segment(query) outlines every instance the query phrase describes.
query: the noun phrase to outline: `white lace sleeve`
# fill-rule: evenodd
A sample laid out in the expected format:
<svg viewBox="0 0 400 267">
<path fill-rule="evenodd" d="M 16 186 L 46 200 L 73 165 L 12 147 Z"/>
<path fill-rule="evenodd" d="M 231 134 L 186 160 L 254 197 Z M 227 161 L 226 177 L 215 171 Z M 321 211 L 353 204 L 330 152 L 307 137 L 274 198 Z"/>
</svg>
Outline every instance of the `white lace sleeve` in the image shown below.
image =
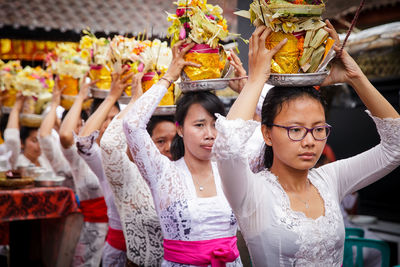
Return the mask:
<svg viewBox="0 0 400 267">
<path fill-rule="evenodd" d="M 247 142 L 246 146 L 247 148 L 248 157 L 250 168 L 251 169 L 253 173 L 257 173 L 265 169 L 264 165 L 264 161 L 265 143 L 262 135 L 261 128 L 261 124 L 259 123 L 253 134 Z"/>
<path fill-rule="evenodd" d="M 58 134 L 54 131 L 52 134 L 45 137 L 38 137 L 39 141 L 42 152 L 49 162 L 53 170 L 57 175 L 64 176 L 65 178 L 63 185 L 75 190 L 74 184 L 70 167 L 61 150 L 59 138 Z"/>
<path fill-rule="evenodd" d="M 21 152 L 21 146 L 20 133 L 19 129 L 13 128 L 7 128 L 4 133 L 4 138 L 6 146 L 8 151 L 13 151 L 9 160 L 11 165 L 14 170 L 15 170 L 18 157 Z"/>
<path fill-rule="evenodd" d="M 114 229 L 122 230 L 122 228 L 117 208 L 115 204 L 114 197 L 110 186 L 106 178 L 102 162 L 101 150 L 99 146 L 95 141 L 99 135 L 99 131 L 94 131 L 91 135 L 83 137 L 79 136 L 75 136 L 75 139 L 78 150 L 79 155 L 83 158 L 89 167 L 98 178 L 104 194 L 105 199 L 107 206 L 107 213 L 109 220 L 109 225 Z"/>
<path fill-rule="evenodd" d="M 163 254 L 161 230 L 159 221 L 156 214 L 153 201 L 149 187 L 141 176 L 138 169 L 134 163 L 130 161 L 126 153 L 127 149 L 127 145 L 126 138 L 123 132 L 122 119 L 118 119 L 116 116 L 109 125 L 104 133 L 100 143 L 102 151 L 103 165 L 106 176 L 114 196 L 116 205 L 119 213 L 127 243 L 127 255 L 130 260 L 141 266 L 159 266 Z M 147 239 L 147 243 L 142 241 Z"/>
<path fill-rule="evenodd" d="M 104 191 L 103 183 L 106 182 L 104 171 L 102 165 L 101 151 L 100 148 L 96 142 L 96 140 L 99 134 L 99 131 L 94 131 L 91 135 L 82 137 L 75 135 L 75 140 L 79 155 L 83 158 L 90 168 L 96 175 L 99 179 L 100 183 L 101 183 Z M 108 183 L 107 184 L 108 187 Z"/>
<path fill-rule="evenodd" d="M 90 170 L 86 163 L 79 155 L 75 143 L 71 147 L 67 148 L 61 147 L 62 152 L 68 162 L 71 169 L 72 175 L 74 180 L 76 191 L 80 200 L 86 200 L 105 196 L 104 195 L 99 182 L 99 181 L 95 174 Z"/>
<path fill-rule="evenodd" d="M 380 144 L 367 151 L 350 158 L 334 162 L 323 166 L 317 169 L 316 172 L 323 172 L 330 177 L 330 181 L 336 190 L 339 202 L 348 194 L 359 190 L 367 186 L 383 177 L 400 165 L 400 119 L 381 119 L 373 116 L 367 111 L 374 121 L 381 139 Z"/>
<path fill-rule="evenodd" d="M 228 120 L 224 117 L 217 114 L 216 129 L 219 131 L 213 147 L 213 155 L 216 157 L 225 195 L 235 213 L 240 216 L 244 212 L 245 204 L 244 204 L 246 196 L 254 185 L 253 173 L 250 168 L 246 145 L 254 130 L 258 125 L 258 123 L 254 121 L 244 121 L 240 119 L 234 120 Z M 250 213 L 253 211 L 247 210 L 246 213 Z M 255 204 L 252 208 L 256 208 Z"/>
<path fill-rule="evenodd" d="M 127 146 L 123 132 L 122 124 L 122 120 L 117 118 L 117 115 L 111 122 L 105 131 L 100 142 L 103 163 L 106 176 L 110 184 L 112 190 L 116 198 L 116 200 L 120 199 L 120 195 L 123 193 L 123 189 L 125 182 L 126 175 L 125 171 L 127 170 L 126 161 L 126 154 Z M 118 207 L 118 201 L 116 201 Z"/>
<path fill-rule="evenodd" d="M 146 126 L 152 114 L 166 92 L 168 88 L 155 84 L 139 98 L 125 117 L 123 121 L 123 127 L 132 156 L 144 179 L 149 183 L 150 187 L 154 186 L 160 178 L 166 166 L 170 164 L 170 162 L 168 158 L 160 153 L 147 131 Z"/>
</svg>

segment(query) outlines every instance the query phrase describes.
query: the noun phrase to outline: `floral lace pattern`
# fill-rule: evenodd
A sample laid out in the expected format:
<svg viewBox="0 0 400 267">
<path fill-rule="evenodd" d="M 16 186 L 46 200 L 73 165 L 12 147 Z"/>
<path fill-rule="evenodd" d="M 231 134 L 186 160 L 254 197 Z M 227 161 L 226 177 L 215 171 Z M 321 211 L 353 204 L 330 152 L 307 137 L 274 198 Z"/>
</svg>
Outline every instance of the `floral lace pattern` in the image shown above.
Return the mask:
<svg viewBox="0 0 400 267">
<path fill-rule="evenodd" d="M 310 218 L 306 217 L 304 213 L 292 210 L 290 206 L 290 202 L 289 198 L 277 179 L 277 177 L 265 169 L 263 175 L 270 186 L 274 188 L 276 198 L 276 203 L 280 203 L 280 206 L 275 209 L 277 216 L 277 222 L 288 231 L 294 232 L 298 238 L 294 242 L 299 247 L 293 258 L 289 260 L 293 266 L 310 266 L 311 263 L 316 263 L 320 266 L 337 266 L 341 265 L 342 251 L 336 248 L 343 247 L 344 235 L 343 220 L 339 206 L 332 200 L 334 199 L 326 185 L 321 180 L 309 178 L 312 185 L 316 187 L 321 197 L 324 201 L 324 206 L 325 214 L 314 220 Z"/>
<path fill-rule="evenodd" d="M 157 216 L 149 187 L 141 176 L 135 164 L 130 161 L 126 153 L 127 147 L 126 139 L 122 129 L 122 119 L 114 118 L 107 128 L 101 140 L 102 157 L 104 170 L 111 189 L 115 197 L 115 203 L 119 213 L 124 234 L 126 238 L 127 250 L 127 258 L 139 266 L 160 266 L 163 254 L 162 237 L 160 224 Z"/>
<path fill-rule="evenodd" d="M 237 223 L 231 225 L 232 212 L 223 194 L 216 164 L 212 163 L 217 190 L 217 196 L 205 199 L 197 197 L 192 178 L 183 158 L 173 162 L 159 152 L 146 129 L 146 125 L 151 115 L 165 93 L 167 89 L 159 85 L 155 85 L 139 99 L 135 103 L 124 119 L 123 127 L 132 156 L 140 172 L 149 185 L 152 193 L 157 213 L 159 217 L 164 239 L 183 240 L 203 240 L 234 236 L 236 235 Z M 170 262 L 164 260 L 161 266 L 187 266 Z M 230 263 L 226 266 L 241 266 L 240 258 L 236 262 Z"/>
<path fill-rule="evenodd" d="M 61 146 L 62 152 L 66 159 L 69 164 L 71 170 L 75 185 L 76 192 L 80 200 L 86 200 L 98 198 L 103 196 L 103 192 L 100 186 L 100 184 L 96 176 L 83 159 L 79 155 L 75 143 L 72 146 L 66 149 Z"/>
<path fill-rule="evenodd" d="M 289 198 L 274 175 L 268 170 L 264 170 L 256 174 L 250 171 L 249 163 L 243 150 L 255 126 L 252 121 L 235 120 L 229 121 L 222 117 L 217 118 L 216 127 L 219 132 L 213 150 L 214 155 L 217 159 L 225 194 L 235 212 L 255 265 L 288 266 L 341 266 L 343 258 L 344 235 L 344 226 L 339 204 L 343 196 L 350 192 L 360 189 L 378 180 L 400 165 L 400 119 L 381 119 L 371 116 L 377 126 L 382 143 L 367 151 L 353 157 L 328 164 L 316 169 L 311 169 L 308 174 L 309 180 L 319 193 L 324 203 L 325 214 L 314 220 L 305 216 L 305 214 L 291 209 Z"/>
<path fill-rule="evenodd" d="M 76 143 L 78 150 L 79 155 L 82 157 L 93 172 L 97 177 L 99 181 L 104 194 L 105 201 L 107 206 L 107 214 L 109 222 L 109 226 L 114 229 L 118 230 L 122 230 L 120 219 L 117 209 L 115 205 L 114 197 L 109 184 L 105 176 L 105 173 L 103 168 L 101 150 L 97 143 L 95 141 L 99 135 L 99 131 L 94 131 L 91 135 L 83 137 L 75 137 Z"/>
<path fill-rule="evenodd" d="M 76 247 L 74 256 L 72 266 L 86 267 L 99 266 L 101 261 L 105 242 L 106 235 L 108 230 L 108 223 L 98 223 L 84 222 L 84 224 L 81 231 L 80 238 Z"/>
</svg>

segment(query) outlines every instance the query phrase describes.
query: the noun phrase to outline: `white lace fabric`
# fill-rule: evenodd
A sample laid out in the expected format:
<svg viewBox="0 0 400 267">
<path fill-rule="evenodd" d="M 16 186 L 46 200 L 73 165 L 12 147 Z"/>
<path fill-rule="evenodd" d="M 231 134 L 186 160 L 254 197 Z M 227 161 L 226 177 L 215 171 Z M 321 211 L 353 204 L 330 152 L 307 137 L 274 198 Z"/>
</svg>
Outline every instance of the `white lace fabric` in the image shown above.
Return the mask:
<svg viewBox="0 0 400 267">
<path fill-rule="evenodd" d="M 122 230 L 122 228 L 118 211 L 115 205 L 114 197 L 107 179 L 103 168 L 101 150 L 99 146 L 96 141 L 100 131 L 96 131 L 88 136 L 75 136 L 76 145 L 78 149 L 78 154 L 82 157 L 89 167 L 97 177 L 103 192 L 105 200 L 107 207 L 107 213 L 109 226 L 114 229 L 118 230 Z"/>
<path fill-rule="evenodd" d="M 166 91 L 165 87 L 156 84 L 137 100 L 124 119 L 123 127 L 132 156 L 140 172 L 149 185 L 154 201 L 156 211 L 159 218 L 164 239 L 194 241 L 236 236 L 237 222 L 222 191 L 221 183 L 216 164 L 212 163 L 217 192 L 217 196 L 209 198 L 198 198 L 192 178 L 183 158 L 177 161 L 171 161 L 158 150 L 147 131 L 146 126 L 154 110 Z M 162 266 L 187 266 L 163 260 Z M 228 263 L 227 266 L 242 266 L 239 258 L 234 262 Z"/>
<path fill-rule="evenodd" d="M 250 121 L 236 120 L 228 121 L 223 117 L 219 117 L 216 123 L 216 127 L 219 132 L 212 151 L 217 159 L 219 169 L 225 194 L 239 222 L 240 227 L 252 256 L 253 266 L 341 266 L 343 258 L 344 234 L 344 226 L 339 203 L 346 194 L 360 189 L 381 178 L 400 164 L 400 119 L 380 119 L 372 117 L 377 125 L 381 139 L 381 143 L 372 149 L 351 158 L 334 162 L 309 171 L 309 181 L 315 186 L 324 202 L 325 214 L 314 220 L 305 216 L 302 212 L 293 211 L 290 207 L 290 200 L 275 176 L 266 169 L 256 174 L 252 172 L 243 150 L 248 139 L 256 125 Z"/>
<path fill-rule="evenodd" d="M 83 159 L 79 156 L 75 143 L 72 146 L 66 149 L 61 146 L 61 150 L 66 159 L 69 164 L 74 181 L 75 185 L 76 193 L 80 201 L 88 200 L 98 198 L 104 196 L 103 192 L 100 186 L 99 180 Z"/>
<path fill-rule="evenodd" d="M 73 266 L 98 266 L 100 263 L 102 258 L 102 254 L 108 229 L 108 223 L 102 223 L 84 222 L 78 243 L 76 247 L 73 262 Z M 99 198 L 104 196 L 98 179 L 96 176 L 86 163 L 79 155 L 75 144 L 67 148 L 61 146 L 61 150 L 70 167 L 75 186 L 76 192 L 80 201 L 82 201 Z"/>
<path fill-rule="evenodd" d="M 135 164 L 130 161 L 126 153 L 127 149 L 126 137 L 123 132 L 122 125 L 122 120 L 115 117 L 107 128 L 101 140 L 102 157 L 104 170 L 114 196 L 116 206 L 119 212 L 123 231 L 126 238 L 127 252 L 128 259 L 140 266 L 160 266 L 163 255 L 162 236 L 160 224 L 155 210 L 153 201 L 150 190 L 147 184 L 140 174 L 138 169 Z"/>
<path fill-rule="evenodd" d="M 45 156 L 49 162 L 52 168 L 57 175 L 65 177 L 63 184 L 63 186 L 66 186 L 70 188 L 75 192 L 75 188 L 74 181 L 72 176 L 71 169 L 68 162 L 65 158 L 61 150 L 61 146 L 58 133 L 53 129 L 51 134 L 42 138 L 39 134 L 38 138 L 42 152 Z"/>
</svg>

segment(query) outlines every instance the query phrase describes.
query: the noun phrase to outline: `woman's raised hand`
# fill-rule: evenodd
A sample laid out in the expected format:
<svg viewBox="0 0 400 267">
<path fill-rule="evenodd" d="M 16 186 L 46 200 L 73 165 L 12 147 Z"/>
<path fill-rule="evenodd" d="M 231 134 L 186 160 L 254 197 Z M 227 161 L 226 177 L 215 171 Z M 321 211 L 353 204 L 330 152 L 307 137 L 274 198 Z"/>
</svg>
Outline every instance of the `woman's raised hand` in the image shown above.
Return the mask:
<svg viewBox="0 0 400 267">
<path fill-rule="evenodd" d="M 142 95 L 143 95 L 142 83 L 142 79 L 144 75 L 144 73 L 142 72 L 138 72 L 133 76 L 131 86 L 132 89 L 131 90 L 132 94 L 131 101 L 135 101 Z"/>
<path fill-rule="evenodd" d="M 125 66 L 118 72 L 116 72 L 112 73 L 112 79 L 110 91 L 108 97 L 111 97 L 117 99 L 121 96 L 123 92 L 130 84 L 129 79 L 133 77 L 133 73 L 128 74 L 128 72 L 130 68 L 129 66 Z"/>
<path fill-rule="evenodd" d="M 67 87 L 64 84 L 63 88 L 60 88 L 59 85 L 59 76 L 56 76 L 55 81 L 55 82 L 52 93 L 52 102 L 51 100 L 52 105 L 56 106 L 56 107 L 60 105 L 62 91 Z"/>
<path fill-rule="evenodd" d="M 90 73 L 86 73 L 83 78 L 80 79 L 79 90 L 78 96 L 82 97 L 85 101 L 88 97 L 89 99 L 89 91 L 92 86 L 97 82 L 98 82 L 98 80 L 90 81 L 92 82 L 88 83 L 86 81 L 89 74 Z"/>
<path fill-rule="evenodd" d="M 246 75 L 246 71 L 243 67 L 242 63 L 240 59 L 233 51 L 234 50 L 230 50 L 230 57 L 228 57 L 229 62 L 230 60 L 230 65 L 233 66 L 234 70 L 234 77 L 237 78 L 243 78 L 229 81 L 229 87 L 233 90 L 238 93 L 240 93 L 244 86 L 247 80 Z"/>
<path fill-rule="evenodd" d="M 271 62 L 274 55 L 286 44 L 287 40 L 286 38 L 283 40 L 272 49 L 268 50 L 265 45 L 267 37 L 269 36 L 272 31 L 271 29 L 263 25 L 258 27 L 253 33 L 249 43 L 249 76 L 248 80 L 250 83 L 255 82 L 261 81 L 261 79 L 264 84 L 267 81 L 270 75 Z"/>
<path fill-rule="evenodd" d="M 187 52 L 195 45 L 195 43 L 191 43 L 184 47 L 181 47 L 185 44 L 187 44 L 185 40 L 182 40 L 178 42 L 172 47 L 172 52 L 173 58 L 171 63 L 165 75 L 164 76 L 165 78 L 172 82 L 177 80 L 181 74 L 182 70 L 185 66 L 189 66 L 200 67 L 200 65 L 193 62 L 185 61 L 184 57 Z"/>
<path fill-rule="evenodd" d="M 360 78 L 364 75 L 360 68 L 351 56 L 343 49 L 340 57 L 332 61 L 332 66 L 330 72 L 328 76 L 321 85 L 324 86 L 333 84 L 338 83 L 346 83 L 351 84 L 356 79 Z M 338 35 L 336 31 L 330 22 L 326 19 L 326 25 L 325 30 L 329 32 L 330 36 L 335 40 L 335 44 L 334 49 L 336 53 L 339 53 L 341 49 L 340 40 Z"/>
</svg>

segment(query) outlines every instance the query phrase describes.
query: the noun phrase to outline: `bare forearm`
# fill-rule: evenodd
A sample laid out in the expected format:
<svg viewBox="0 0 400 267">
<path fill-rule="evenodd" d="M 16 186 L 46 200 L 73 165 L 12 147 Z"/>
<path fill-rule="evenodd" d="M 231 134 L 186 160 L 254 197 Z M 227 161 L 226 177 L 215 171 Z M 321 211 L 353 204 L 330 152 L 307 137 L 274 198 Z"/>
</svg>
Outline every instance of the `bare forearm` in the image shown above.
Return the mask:
<svg viewBox="0 0 400 267">
<path fill-rule="evenodd" d="M 113 106 L 117 100 L 117 98 L 113 97 L 107 97 L 100 105 L 97 109 L 89 118 L 85 124 L 85 125 L 81 130 L 79 134 L 79 136 L 88 136 L 95 131 L 100 129 L 103 123 L 106 119 L 108 114 Z"/>
<path fill-rule="evenodd" d="M 249 120 L 253 119 L 259 98 L 261 94 L 264 83 L 261 81 L 256 81 L 252 82 L 248 81 L 232 106 L 227 116 L 227 120 L 233 120 L 238 119 Z"/>
<path fill-rule="evenodd" d="M 398 118 L 400 117 L 398 113 L 394 108 L 380 93 L 370 82 L 366 76 L 363 75 L 359 78 L 353 79 L 350 83 L 353 88 L 354 88 L 358 95 L 372 115 L 381 118 Z"/>
<path fill-rule="evenodd" d="M 55 124 L 57 117 L 56 108 L 57 110 L 57 105 L 53 104 L 52 103 L 50 110 L 43 120 L 39 129 L 40 138 L 41 137 L 45 137 L 51 135 L 52 130 Z"/>
<path fill-rule="evenodd" d="M 80 116 L 83 102 L 84 98 L 78 95 L 74 102 L 74 103 L 64 119 L 60 127 L 60 139 L 61 143 L 64 148 L 69 148 L 74 142 L 73 132 L 77 126 L 78 122 L 81 118 Z"/>
<path fill-rule="evenodd" d="M 10 113 L 9 118 L 7 124 L 7 128 L 10 128 L 19 129 L 19 117 L 20 113 L 19 109 L 15 108 L 13 108 Z"/>
</svg>

